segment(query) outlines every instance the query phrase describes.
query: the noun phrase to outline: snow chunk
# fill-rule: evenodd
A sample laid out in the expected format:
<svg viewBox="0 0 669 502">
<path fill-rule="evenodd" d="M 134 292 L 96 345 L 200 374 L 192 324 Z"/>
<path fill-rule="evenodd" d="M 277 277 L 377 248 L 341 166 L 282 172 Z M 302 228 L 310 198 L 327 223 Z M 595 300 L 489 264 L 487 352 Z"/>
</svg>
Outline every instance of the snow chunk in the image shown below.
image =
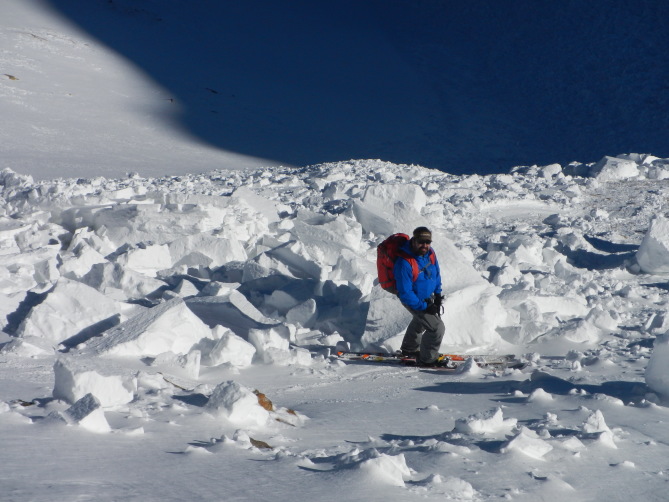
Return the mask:
<svg viewBox="0 0 669 502">
<path fill-rule="evenodd" d="M 427 482 L 435 492 L 443 494 L 447 499 L 462 500 L 475 500 L 477 495 L 476 491 L 470 483 L 460 478 L 452 477 L 448 476 L 445 480 L 438 473 L 429 477 Z"/>
<path fill-rule="evenodd" d="M 259 404 L 257 395 L 247 388 L 234 381 L 227 381 L 218 385 L 214 390 L 207 403 L 206 408 L 215 415 L 222 416 L 234 424 L 261 427 L 267 424 L 271 414 Z"/>
<path fill-rule="evenodd" d="M 218 325 L 213 331 L 216 336 L 217 332 L 224 331 L 204 359 L 205 364 L 212 366 L 228 363 L 236 367 L 246 367 L 250 365 L 257 350 L 253 345 L 229 330 Z"/>
<path fill-rule="evenodd" d="M 102 254 L 86 243 L 82 242 L 81 244 L 75 247 L 74 251 L 63 255 L 63 264 L 60 268 L 60 271 L 63 276 L 68 278 L 78 280 L 87 274 L 91 269 L 95 265 L 106 261 Z"/>
<path fill-rule="evenodd" d="M 548 402 L 553 401 L 553 396 L 541 388 L 537 388 L 527 397 L 527 402 Z"/>
<path fill-rule="evenodd" d="M 617 447 L 614 441 L 614 436 L 612 432 L 605 422 L 603 414 L 599 409 L 590 414 L 585 423 L 583 424 L 582 429 L 585 434 L 598 439 L 602 445 L 615 449 Z"/>
<path fill-rule="evenodd" d="M 484 434 L 489 433 L 496 433 L 506 431 L 516 426 L 517 422 L 516 418 L 506 419 L 503 418 L 503 412 L 501 408 L 497 408 L 487 412 L 479 413 L 472 415 L 466 418 L 456 419 L 454 431 L 466 433 Z"/>
<path fill-rule="evenodd" d="M 318 316 L 316 302 L 312 297 L 306 301 L 290 309 L 286 315 L 286 319 L 289 323 L 299 325 L 305 328 L 312 328 Z"/>
<path fill-rule="evenodd" d="M 33 357 L 53 354 L 57 347 L 53 346 L 51 342 L 43 338 L 31 336 L 20 338 L 14 338 L 0 349 L 0 353 L 12 354 L 24 357 Z"/>
<path fill-rule="evenodd" d="M 267 363 L 278 362 L 289 357 L 289 344 L 290 334 L 287 327 L 277 326 L 266 329 L 253 329 L 249 330 L 249 341 L 256 349 L 259 356 Z"/>
<path fill-rule="evenodd" d="M 364 231 L 371 232 L 378 235 L 392 235 L 397 227 L 404 226 L 412 228 L 417 226 L 421 218 L 421 211 L 426 204 L 427 198 L 421 187 L 417 185 L 407 183 L 394 185 L 385 184 L 371 185 L 367 187 L 362 200 L 354 202 L 353 211 L 356 218 L 360 223 Z"/>
<path fill-rule="evenodd" d="M 172 352 L 165 352 L 158 355 L 151 364 L 151 366 L 158 366 L 169 369 L 171 371 L 175 370 L 180 373 L 189 378 L 195 379 L 199 378 L 201 356 L 201 352 L 198 350 L 193 350 L 187 354 L 181 355 L 175 354 Z"/>
<path fill-rule="evenodd" d="M 402 487 L 405 486 L 404 480 L 410 478 L 411 472 L 407 465 L 403 454 L 393 456 L 384 454 L 379 454 L 378 456 L 364 460 L 357 467 L 365 474 L 365 478 L 385 484 Z"/>
<path fill-rule="evenodd" d="M 174 298 L 145 311 L 123 323 L 109 330 L 100 338 L 93 339 L 89 344 L 89 349 L 98 354 L 121 356 L 154 356 L 166 352 L 172 352 L 176 354 L 187 354 L 193 346 L 203 339 L 212 339 L 211 330 L 189 309 L 181 298 Z"/>
<path fill-rule="evenodd" d="M 136 378 L 114 374 L 103 374 L 99 372 L 102 368 L 97 362 L 94 370 L 89 364 L 69 358 L 60 358 L 55 362 L 54 367 L 55 380 L 53 392 L 53 397 L 70 403 L 74 403 L 88 394 L 94 394 L 102 407 L 107 407 L 125 404 L 131 402 L 137 389 Z"/>
<path fill-rule="evenodd" d="M 642 272 L 652 274 L 664 274 L 669 273 L 669 220 L 661 215 L 657 215 L 651 221 L 650 226 L 636 254 L 636 259 L 640 267 Z"/>
<path fill-rule="evenodd" d="M 553 448 L 552 446 L 542 439 L 533 431 L 525 427 L 522 427 L 518 434 L 499 450 L 503 453 L 514 451 L 517 451 L 535 459 L 541 459 L 546 453 L 550 452 Z"/>
<path fill-rule="evenodd" d="M 101 433 L 106 433 L 112 431 L 106 419 L 99 400 L 93 394 L 89 393 L 80 399 L 69 408 L 63 412 L 52 412 L 46 418 L 57 418 L 61 419 L 70 425 L 76 424 L 92 432 Z"/>
<path fill-rule="evenodd" d="M 81 282 L 86 284 L 109 296 L 112 296 L 120 300 L 143 298 L 166 286 L 164 282 L 157 279 L 146 276 L 129 268 L 125 268 L 119 263 L 104 262 L 94 264 L 88 273 L 81 278 Z"/>
<path fill-rule="evenodd" d="M 155 245 L 143 246 L 130 250 L 126 253 L 118 257 L 117 262 L 123 266 L 150 277 L 156 277 L 158 271 L 165 269 L 169 269 L 172 265 L 172 260 L 168 246 L 164 245 Z"/>
<path fill-rule="evenodd" d="M 169 253 L 174 266 L 196 266 L 200 265 L 215 268 L 232 261 L 246 261 L 247 255 L 242 244 L 239 240 L 229 237 L 223 238 L 213 235 L 213 233 L 201 233 L 194 235 L 181 237 L 172 241 L 168 245 Z"/>
<path fill-rule="evenodd" d="M 645 372 L 645 381 L 649 388 L 654 392 L 664 397 L 669 397 L 669 373 L 667 369 L 669 366 L 669 331 L 667 333 L 660 335 L 655 339 L 652 353 Z"/>
<path fill-rule="evenodd" d="M 21 337 L 30 336 L 40 337 L 58 343 L 79 334 L 87 328 L 104 321 L 111 321 L 119 312 L 119 308 L 115 302 L 92 288 L 79 282 L 61 278 L 43 302 L 33 307 L 26 318 L 21 322 L 16 334 Z"/>
<path fill-rule="evenodd" d="M 632 160 L 606 156 L 593 165 L 590 170 L 590 176 L 595 177 L 601 181 L 607 181 L 627 179 L 639 176 L 639 171 L 637 163 Z"/>
</svg>

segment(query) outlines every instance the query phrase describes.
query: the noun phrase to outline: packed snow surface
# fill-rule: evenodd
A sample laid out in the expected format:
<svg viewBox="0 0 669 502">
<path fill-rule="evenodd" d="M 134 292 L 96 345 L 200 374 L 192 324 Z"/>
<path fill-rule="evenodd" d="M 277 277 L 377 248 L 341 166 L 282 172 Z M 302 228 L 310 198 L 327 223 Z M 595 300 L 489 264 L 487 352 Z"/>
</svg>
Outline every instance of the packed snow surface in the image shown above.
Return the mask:
<svg viewBox="0 0 669 502">
<path fill-rule="evenodd" d="M 600 500 L 663 500 L 668 477 L 669 334 L 668 299 L 669 227 L 666 223 L 669 159 L 633 154 L 605 158 L 599 163 L 519 167 L 504 175 L 456 176 L 420 167 L 372 160 L 340 162 L 301 168 L 277 167 L 150 178 L 134 175 L 121 179 L 87 178 L 41 181 L 5 168 L 0 175 L 0 323 L 0 432 L 3 500 L 17 500 L 294 500 L 296 492 L 311 500 Z M 376 281 L 376 247 L 390 232 L 409 232 L 418 225 L 430 226 L 444 278 L 446 335 L 441 350 L 465 353 L 514 353 L 528 364 L 523 370 L 495 371 L 469 363 L 456 373 L 364 362 L 343 362 L 334 355 L 337 348 L 391 351 L 398 349 L 409 315 Z"/>
</svg>

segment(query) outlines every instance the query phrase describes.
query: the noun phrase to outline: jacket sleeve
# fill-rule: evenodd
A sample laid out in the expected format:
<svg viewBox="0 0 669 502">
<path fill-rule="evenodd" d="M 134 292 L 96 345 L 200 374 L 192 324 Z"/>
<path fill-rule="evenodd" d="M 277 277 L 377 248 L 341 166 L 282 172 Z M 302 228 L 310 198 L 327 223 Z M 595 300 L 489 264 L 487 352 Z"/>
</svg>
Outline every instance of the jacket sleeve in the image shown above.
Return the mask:
<svg viewBox="0 0 669 502">
<path fill-rule="evenodd" d="M 398 296 L 401 302 L 408 307 L 419 311 L 424 311 L 427 307 L 427 303 L 422 299 L 417 296 L 413 289 L 413 274 L 411 265 L 405 260 L 400 258 L 396 260 L 393 270 L 396 282 L 396 286 L 398 291 Z"/>
<path fill-rule="evenodd" d="M 441 295 L 442 291 L 442 285 L 440 269 L 439 262 L 435 254 L 436 281 L 435 294 L 437 295 Z"/>
</svg>

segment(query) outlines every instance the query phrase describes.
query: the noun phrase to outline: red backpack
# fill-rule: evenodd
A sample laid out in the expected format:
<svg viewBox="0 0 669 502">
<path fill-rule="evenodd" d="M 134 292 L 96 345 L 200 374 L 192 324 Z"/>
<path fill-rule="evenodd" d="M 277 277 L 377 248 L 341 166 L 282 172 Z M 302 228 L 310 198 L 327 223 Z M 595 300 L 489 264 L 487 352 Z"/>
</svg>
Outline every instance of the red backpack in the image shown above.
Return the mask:
<svg viewBox="0 0 669 502">
<path fill-rule="evenodd" d="M 379 282 L 382 288 L 392 293 L 397 293 L 395 277 L 393 272 L 395 261 L 400 257 L 407 260 L 412 265 L 413 281 L 416 281 L 420 272 L 416 259 L 411 255 L 400 249 L 409 239 L 409 235 L 402 233 L 396 233 L 384 240 L 377 248 L 377 269 Z M 436 264 L 436 257 L 434 252 L 431 248 L 429 254 L 431 263 Z"/>
</svg>

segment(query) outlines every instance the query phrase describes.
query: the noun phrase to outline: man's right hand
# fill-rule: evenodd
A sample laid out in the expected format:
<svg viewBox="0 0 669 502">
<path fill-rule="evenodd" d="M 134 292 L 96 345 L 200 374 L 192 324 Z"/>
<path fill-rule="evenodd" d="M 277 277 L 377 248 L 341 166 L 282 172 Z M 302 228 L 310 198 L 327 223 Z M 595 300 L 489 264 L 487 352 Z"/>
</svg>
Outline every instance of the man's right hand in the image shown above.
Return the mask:
<svg viewBox="0 0 669 502">
<path fill-rule="evenodd" d="M 434 315 L 439 315 L 441 310 L 441 305 L 437 305 L 436 303 L 430 303 L 427 307 L 425 311 L 427 314 Z"/>
</svg>

